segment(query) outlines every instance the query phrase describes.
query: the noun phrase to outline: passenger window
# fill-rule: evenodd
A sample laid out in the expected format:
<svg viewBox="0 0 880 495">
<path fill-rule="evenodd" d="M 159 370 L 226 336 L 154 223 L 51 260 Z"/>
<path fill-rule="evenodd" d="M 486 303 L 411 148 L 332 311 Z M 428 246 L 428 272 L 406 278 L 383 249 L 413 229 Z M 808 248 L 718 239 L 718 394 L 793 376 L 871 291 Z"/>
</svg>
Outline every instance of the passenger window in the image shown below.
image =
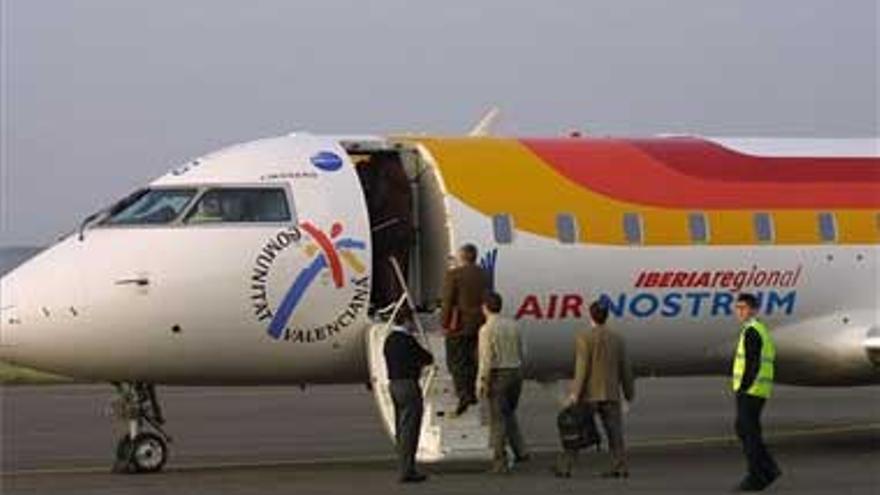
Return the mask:
<svg viewBox="0 0 880 495">
<path fill-rule="evenodd" d="M 624 213 L 623 223 L 624 231 L 628 243 L 633 244 L 641 244 L 643 237 L 643 224 L 641 215 L 637 213 Z"/>
<path fill-rule="evenodd" d="M 557 236 L 559 241 L 566 244 L 576 243 L 578 231 L 576 218 L 571 214 L 564 213 L 562 214 L 558 214 L 556 218 Z"/>
<path fill-rule="evenodd" d="M 705 214 L 701 213 L 690 213 L 688 217 L 688 222 L 691 239 L 693 243 L 706 243 L 708 240 L 708 222 Z"/>
<path fill-rule="evenodd" d="M 498 214 L 493 216 L 493 229 L 495 242 L 499 244 L 508 244 L 512 242 L 513 238 L 513 232 L 512 219 L 509 214 Z"/>
<path fill-rule="evenodd" d="M 168 224 L 175 220 L 193 199 L 197 191 L 194 187 L 185 189 L 146 189 L 124 200 L 115 207 L 110 216 L 103 224 L 109 225 L 151 225 Z"/>
<path fill-rule="evenodd" d="M 754 226 L 756 239 L 760 242 L 769 243 L 773 242 L 773 229 L 772 218 L 769 213 L 756 213 L 754 216 Z"/>
<path fill-rule="evenodd" d="M 284 188 L 220 188 L 209 190 L 203 194 L 196 205 L 185 219 L 187 224 L 238 223 L 285 222 L 291 219 L 290 211 Z"/>
<path fill-rule="evenodd" d="M 837 231 L 836 220 L 833 213 L 824 212 L 818 214 L 818 226 L 821 239 L 825 242 L 837 242 Z"/>
</svg>

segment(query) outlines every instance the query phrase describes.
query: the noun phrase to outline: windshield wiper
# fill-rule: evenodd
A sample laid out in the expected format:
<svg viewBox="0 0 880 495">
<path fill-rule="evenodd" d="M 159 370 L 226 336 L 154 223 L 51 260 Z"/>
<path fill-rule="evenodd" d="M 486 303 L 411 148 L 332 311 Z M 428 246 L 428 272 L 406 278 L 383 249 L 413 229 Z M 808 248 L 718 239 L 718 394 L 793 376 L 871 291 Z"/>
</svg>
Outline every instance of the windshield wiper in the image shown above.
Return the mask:
<svg viewBox="0 0 880 495">
<path fill-rule="evenodd" d="M 83 242 L 84 238 L 84 232 L 87 226 L 107 210 L 101 210 L 86 217 L 81 223 L 78 230 L 78 240 Z"/>
<path fill-rule="evenodd" d="M 91 223 L 106 213 L 110 217 L 118 213 L 129 206 L 149 192 L 149 188 L 146 188 L 137 190 L 133 193 L 118 201 L 109 207 L 100 210 L 86 217 L 81 223 L 78 230 L 78 239 L 83 242 L 84 239 L 84 232 L 89 225 Z"/>
</svg>

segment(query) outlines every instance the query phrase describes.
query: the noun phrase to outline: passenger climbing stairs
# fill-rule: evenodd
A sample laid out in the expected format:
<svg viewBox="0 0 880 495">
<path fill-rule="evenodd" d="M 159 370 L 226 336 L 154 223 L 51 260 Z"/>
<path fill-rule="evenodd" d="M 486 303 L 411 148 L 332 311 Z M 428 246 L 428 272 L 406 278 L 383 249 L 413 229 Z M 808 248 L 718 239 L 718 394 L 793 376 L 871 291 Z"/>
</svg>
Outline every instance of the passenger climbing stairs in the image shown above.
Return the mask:
<svg viewBox="0 0 880 495">
<path fill-rule="evenodd" d="M 422 462 L 436 462 L 452 460 L 490 460 L 488 424 L 483 403 L 469 407 L 461 416 L 456 417 L 454 413 L 458 403 L 450 373 L 446 366 L 444 336 L 438 331 L 426 332 L 425 327 L 436 328 L 431 314 L 417 314 L 408 290 L 404 293 L 394 306 L 386 321 L 376 321 L 369 330 L 367 336 L 367 349 L 372 391 L 385 429 L 394 443 L 395 435 L 395 418 L 384 354 L 384 340 L 392 330 L 392 324 L 398 312 L 408 305 L 412 315 L 418 315 L 413 323 L 417 326 L 416 338 L 433 355 L 434 365 L 426 368 L 421 379 L 421 384 L 424 397 L 424 413 L 417 459 Z M 403 279 L 396 263 L 392 262 L 401 283 Z"/>
<path fill-rule="evenodd" d="M 421 334 L 427 339 L 420 342 L 433 354 L 435 365 L 427 368 L 421 381 L 424 398 L 424 413 L 417 459 L 422 462 L 436 462 L 450 460 L 487 460 L 491 458 L 489 449 L 488 426 L 483 410 L 484 404 L 472 406 L 460 416 L 456 417 L 454 413 L 458 403 L 451 376 L 446 366 L 444 338 L 437 332 Z M 395 432 L 394 407 L 391 398 L 383 349 L 385 338 L 391 330 L 389 323 L 376 323 L 370 329 L 368 335 L 368 348 L 372 390 L 385 428 L 393 442 Z"/>
</svg>

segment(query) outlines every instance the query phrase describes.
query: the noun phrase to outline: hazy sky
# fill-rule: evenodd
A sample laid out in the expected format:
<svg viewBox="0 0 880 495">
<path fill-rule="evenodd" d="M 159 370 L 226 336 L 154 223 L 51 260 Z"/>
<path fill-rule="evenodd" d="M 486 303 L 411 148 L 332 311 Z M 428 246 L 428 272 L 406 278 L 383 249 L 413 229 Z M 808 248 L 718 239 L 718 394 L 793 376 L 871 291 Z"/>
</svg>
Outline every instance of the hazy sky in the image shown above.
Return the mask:
<svg viewBox="0 0 880 495">
<path fill-rule="evenodd" d="M 464 133 L 490 105 L 502 108 L 501 133 L 553 135 L 575 128 L 598 134 L 645 134 L 667 132 L 749 136 L 865 136 L 878 134 L 878 0 L 750 0 L 456 1 L 142 0 L 2 0 L 2 167 L 0 196 L 0 245 L 46 243 L 78 223 L 79 219 L 178 163 L 224 145 L 299 130 L 334 132 L 422 131 Z"/>
</svg>

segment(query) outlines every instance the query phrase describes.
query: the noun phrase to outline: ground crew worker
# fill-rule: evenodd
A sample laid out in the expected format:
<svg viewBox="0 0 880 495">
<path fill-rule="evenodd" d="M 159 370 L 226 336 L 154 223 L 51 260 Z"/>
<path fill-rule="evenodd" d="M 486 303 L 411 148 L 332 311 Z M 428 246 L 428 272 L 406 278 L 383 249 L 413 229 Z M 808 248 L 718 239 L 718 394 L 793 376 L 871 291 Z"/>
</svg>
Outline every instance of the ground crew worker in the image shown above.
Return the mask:
<svg viewBox="0 0 880 495">
<path fill-rule="evenodd" d="M 422 368 L 433 363 L 433 357 L 416 340 L 411 334 L 412 326 L 407 310 L 401 309 L 402 314 L 395 318 L 398 324 L 393 327 L 384 344 L 384 353 L 390 385 L 390 389 L 395 411 L 395 438 L 400 470 L 400 483 L 415 483 L 424 481 L 428 478 L 416 470 L 415 457 L 418 446 L 423 413 L 423 401 L 422 392 L 419 384 Z"/>
<path fill-rule="evenodd" d="M 490 472 L 497 474 L 509 472 L 506 448 L 509 444 L 513 452 L 515 462 L 523 462 L 528 458 L 516 416 L 523 380 L 521 369 L 523 361 L 521 335 L 516 321 L 499 315 L 502 308 L 502 297 L 493 291 L 484 296 L 483 310 L 486 321 L 479 331 L 479 351 L 477 393 L 481 399 L 489 399 L 490 446 L 494 455 Z"/>
<path fill-rule="evenodd" d="M 736 316 L 742 324 L 732 370 L 732 386 L 736 396 L 737 410 L 735 428 L 748 463 L 748 473 L 737 487 L 739 491 L 761 491 L 775 481 L 782 473 L 763 442 L 760 418 L 765 403 L 771 394 L 774 376 L 775 347 L 767 326 L 757 318 L 759 303 L 754 295 L 742 292 L 737 298 L 735 306 Z"/>
<path fill-rule="evenodd" d="M 602 477 L 627 478 L 629 473 L 624 450 L 621 392 L 626 400 L 631 402 L 635 399 L 634 376 L 623 338 L 606 326 L 609 310 L 606 301 L 599 300 L 590 304 L 589 311 L 592 329 L 577 334 L 575 341 L 576 362 L 571 394 L 567 402 L 568 407 L 582 401 L 589 401 L 592 408 L 599 416 L 607 438 L 612 462 L 610 469 L 601 473 Z"/>
<path fill-rule="evenodd" d="M 447 272 L 444 282 L 442 294 L 441 321 L 446 334 L 447 365 L 453 378 L 454 385 L 459 401 L 455 412 L 456 416 L 463 414 L 468 407 L 477 402 L 475 390 L 476 383 L 478 331 L 484 321 L 482 309 L 482 300 L 488 289 L 488 277 L 484 270 L 477 265 L 477 247 L 468 243 L 459 249 L 458 256 L 459 266 Z"/>
</svg>

